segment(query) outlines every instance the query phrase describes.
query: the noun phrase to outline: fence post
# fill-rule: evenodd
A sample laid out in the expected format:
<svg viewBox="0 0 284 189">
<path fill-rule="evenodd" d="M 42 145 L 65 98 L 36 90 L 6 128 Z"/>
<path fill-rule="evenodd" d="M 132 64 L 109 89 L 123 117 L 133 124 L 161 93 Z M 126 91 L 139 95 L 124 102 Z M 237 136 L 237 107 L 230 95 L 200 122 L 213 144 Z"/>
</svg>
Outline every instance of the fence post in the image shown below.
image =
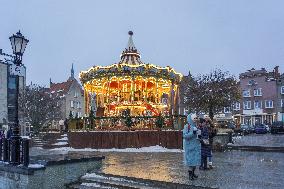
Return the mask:
<svg viewBox="0 0 284 189">
<path fill-rule="evenodd" d="M 8 139 L 4 138 L 3 141 L 3 160 L 4 162 L 8 162 L 9 158 L 9 152 L 8 143 Z"/>
<path fill-rule="evenodd" d="M 3 139 L 0 139 L 0 158 L 1 162 L 3 159 L 2 155 L 4 154 L 2 154 L 3 146 Z"/>
<path fill-rule="evenodd" d="M 29 139 L 23 139 L 22 142 L 22 156 L 23 162 L 22 162 L 25 167 L 28 167 L 29 163 L 29 159 L 30 161 L 29 156 Z"/>
</svg>

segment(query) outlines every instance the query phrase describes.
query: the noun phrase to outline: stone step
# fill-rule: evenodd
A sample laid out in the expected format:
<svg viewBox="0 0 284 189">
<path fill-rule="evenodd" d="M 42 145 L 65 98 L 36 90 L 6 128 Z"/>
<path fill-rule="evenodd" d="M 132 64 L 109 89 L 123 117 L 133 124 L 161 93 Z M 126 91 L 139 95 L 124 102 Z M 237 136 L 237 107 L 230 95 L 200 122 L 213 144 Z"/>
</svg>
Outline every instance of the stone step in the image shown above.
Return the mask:
<svg viewBox="0 0 284 189">
<path fill-rule="evenodd" d="M 98 179 L 84 180 L 83 181 L 81 185 L 86 186 L 97 185 L 114 188 L 118 188 L 133 189 L 141 189 L 139 188 L 148 189 L 156 189 L 157 187 L 146 186 L 148 185 L 146 184 L 141 182 L 141 183 L 128 180 L 124 180 L 120 179 L 113 180 L 106 178 L 107 179 L 102 179 L 96 178 Z"/>
<path fill-rule="evenodd" d="M 114 187 L 121 188 L 130 188 L 155 189 L 170 189 L 174 188 L 179 189 L 186 189 L 184 188 L 193 189 L 207 189 L 211 187 L 206 187 L 198 186 L 183 184 L 168 182 L 145 179 L 130 177 L 115 175 L 100 173 L 95 173 L 97 174 L 86 175 L 88 176 L 83 176 L 80 181 L 82 186 L 88 186 L 93 185 L 90 183 L 94 183 L 94 185 L 98 184 L 104 186 Z"/>
</svg>

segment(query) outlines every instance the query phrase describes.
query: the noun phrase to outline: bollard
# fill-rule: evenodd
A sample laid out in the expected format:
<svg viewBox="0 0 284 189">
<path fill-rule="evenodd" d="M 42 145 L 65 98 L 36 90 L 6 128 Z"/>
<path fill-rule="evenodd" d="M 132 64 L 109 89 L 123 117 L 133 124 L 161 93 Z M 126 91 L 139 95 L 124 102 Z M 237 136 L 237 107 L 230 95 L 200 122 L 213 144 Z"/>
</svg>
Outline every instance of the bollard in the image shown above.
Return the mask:
<svg viewBox="0 0 284 189">
<path fill-rule="evenodd" d="M 23 139 L 22 142 L 22 162 L 23 166 L 28 167 L 29 163 L 29 159 L 30 161 L 29 156 L 29 139 Z"/>
<path fill-rule="evenodd" d="M 230 132 L 228 133 L 229 137 L 229 143 L 233 143 L 232 136 L 232 132 Z"/>
<path fill-rule="evenodd" d="M 9 154 L 8 143 L 8 139 L 4 138 L 5 139 L 1 139 L 3 140 L 2 145 L 3 143 L 3 160 L 4 162 L 8 162 L 9 160 Z"/>
<path fill-rule="evenodd" d="M 3 159 L 3 155 L 2 157 L 3 153 L 2 154 L 3 146 L 3 139 L 0 139 L 0 161 L 4 160 Z"/>
</svg>

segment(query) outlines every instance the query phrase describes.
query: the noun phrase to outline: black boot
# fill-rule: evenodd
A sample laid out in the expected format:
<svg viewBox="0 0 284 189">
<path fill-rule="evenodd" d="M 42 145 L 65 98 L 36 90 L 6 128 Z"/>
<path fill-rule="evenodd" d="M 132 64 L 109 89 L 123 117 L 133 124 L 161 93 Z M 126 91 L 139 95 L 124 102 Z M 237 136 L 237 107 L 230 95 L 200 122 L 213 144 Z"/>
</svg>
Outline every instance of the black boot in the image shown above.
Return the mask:
<svg viewBox="0 0 284 189">
<path fill-rule="evenodd" d="M 190 170 L 188 170 L 189 176 L 189 180 L 193 180 L 193 172 Z"/>
</svg>

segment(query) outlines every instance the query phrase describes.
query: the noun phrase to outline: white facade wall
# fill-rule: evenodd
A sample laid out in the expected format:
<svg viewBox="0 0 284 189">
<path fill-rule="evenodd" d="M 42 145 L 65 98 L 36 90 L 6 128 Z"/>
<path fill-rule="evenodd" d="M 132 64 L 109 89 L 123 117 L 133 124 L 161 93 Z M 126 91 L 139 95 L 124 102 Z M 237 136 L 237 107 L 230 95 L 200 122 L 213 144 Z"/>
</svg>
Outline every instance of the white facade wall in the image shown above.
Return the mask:
<svg viewBox="0 0 284 189">
<path fill-rule="evenodd" d="M 8 121 L 7 118 L 8 117 L 7 100 L 7 64 L 3 63 L 0 59 L 0 123 L 4 124 L 3 123 L 3 119 L 6 119 L 6 121 Z"/>
</svg>

